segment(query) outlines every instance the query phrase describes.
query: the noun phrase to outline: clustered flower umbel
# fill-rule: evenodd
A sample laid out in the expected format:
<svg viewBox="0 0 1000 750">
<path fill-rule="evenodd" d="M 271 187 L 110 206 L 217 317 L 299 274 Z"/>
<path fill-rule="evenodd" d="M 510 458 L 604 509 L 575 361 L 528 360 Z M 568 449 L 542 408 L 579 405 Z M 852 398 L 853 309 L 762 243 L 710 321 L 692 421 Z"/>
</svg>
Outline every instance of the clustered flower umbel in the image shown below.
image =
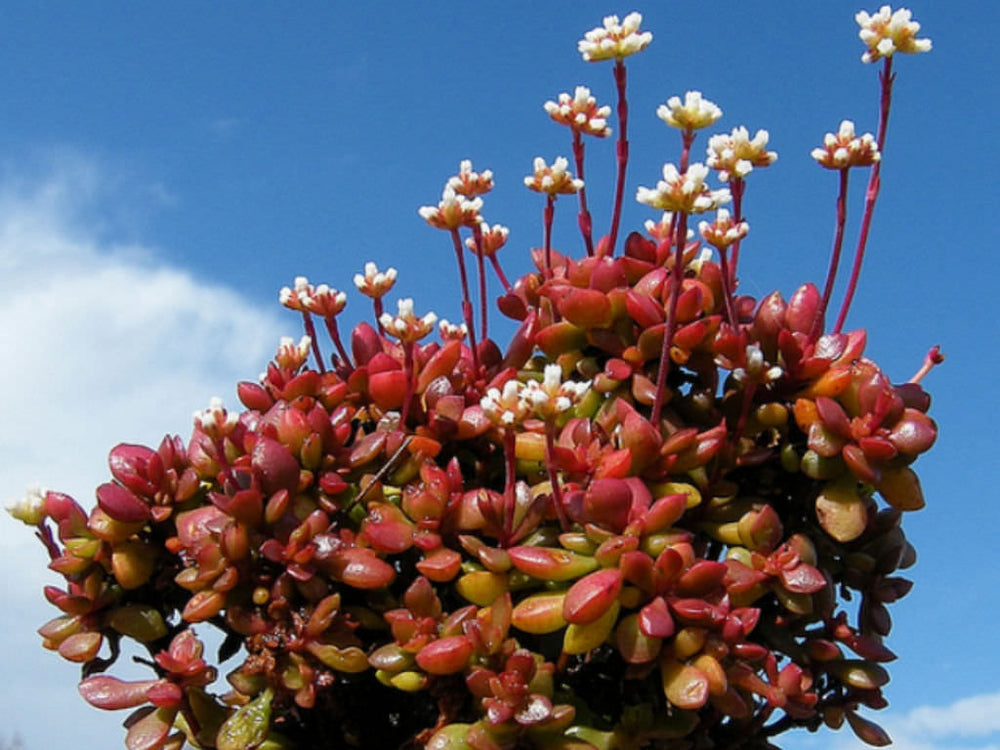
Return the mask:
<svg viewBox="0 0 1000 750">
<path fill-rule="evenodd" d="M 551 166 L 547 165 L 542 157 L 536 157 L 533 164 L 534 173 L 524 178 L 525 185 L 531 190 L 553 196 L 560 194 L 576 194 L 584 185 L 584 181 L 574 177 L 568 170 L 568 161 L 563 157 L 557 157 Z"/>
<path fill-rule="evenodd" d="M 303 302 L 311 296 L 315 289 L 309 282 L 307 277 L 303 276 L 298 276 L 294 278 L 293 287 L 286 286 L 281 288 L 279 292 L 279 302 L 287 308 L 302 312 L 306 311 Z"/>
<path fill-rule="evenodd" d="M 722 115 L 722 111 L 717 105 L 702 97 L 701 91 L 687 91 L 683 101 L 677 96 L 670 97 L 666 104 L 659 106 L 656 112 L 657 116 L 668 125 L 682 130 L 691 131 L 704 128 L 716 122 Z"/>
<path fill-rule="evenodd" d="M 728 189 L 711 190 L 705 182 L 709 169 L 702 163 L 692 163 L 682 175 L 674 165 L 669 163 L 663 166 L 663 180 L 659 181 L 655 189 L 639 187 L 636 196 L 638 202 L 660 210 L 692 214 L 713 210 L 730 201 L 731 197 Z"/>
<path fill-rule="evenodd" d="M 577 86 L 572 97 L 566 92 L 559 94 L 558 101 L 546 101 L 544 105 L 545 110 L 555 122 L 566 125 L 580 133 L 604 138 L 612 133 L 606 122 L 611 113 L 611 106 L 597 107 L 596 100 L 592 95 L 589 88 L 582 86 Z"/>
<path fill-rule="evenodd" d="M 650 44 L 652 37 L 651 32 L 638 32 L 643 17 L 637 12 L 631 12 L 620 23 L 617 15 L 609 15 L 603 19 L 603 25 L 586 32 L 584 39 L 578 42 L 578 50 L 585 61 L 594 62 L 611 59 L 620 60 L 644 49 Z"/>
<path fill-rule="evenodd" d="M 480 236 L 480 249 L 484 256 L 489 257 L 494 255 L 507 241 L 509 234 L 509 229 L 497 223 L 491 226 L 484 221 L 479 224 Z M 470 237 L 465 240 L 466 247 L 475 252 L 477 249 L 475 237 Z"/>
<path fill-rule="evenodd" d="M 746 221 L 735 222 L 727 209 L 719 208 L 717 212 L 715 221 L 711 223 L 704 221 L 699 223 L 699 232 L 706 242 L 720 250 L 726 249 L 734 243 L 744 238 L 748 232 L 749 227 Z"/>
<path fill-rule="evenodd" d="M 438 319 L 434 312 L 429 312 L 421 318 L 417 317 L 414 311 L 414 305 L 412 297 L 398 300 L 398 312 L 396 316 L 384 312 L 378 320 L 387 333 L 405 343 L 413 343 L 427 336 L 433 329 Z"/>
<path fill-rule="evenodd" d="M 871 133 L 866 133 L 859 137 L 855 134 L 855 124 L 849 120 L 843 120 L 837 134 L 827 133 L 824 139 L 823 147 L 814 149 L 810 154 L 822 166 L 829 169 L 843 169 L 859 166 L 870 166 L 881 159 L 876 140 Z"/>
<path fill-rule="evenodd" d="M 418 209 L 419 215 L 429 224 L 433 227 L 446 230 L 455 230 L 463 226 L 476 226 L 480 221 L 479 212 L 482 207 L 482 200 L 478 197 L 470 198 L 456 191 L 450 180 L 442 192 L 442 198 L 437 206 L 423 206 Z"/>
<path fill-rule="evenodd" d="M 777 152 L 767 150 L 769 135 L 767 130 L 759 129 L 752 140 L 746 127 L 738 126 L 729 135 L 723 134 L 714 135 L 709 139 L 706 162 L 709 167 L 717 171 L 720 181 L 729 182 L 735 178 L 743 179 L 756 167 L 767 167 L 777 160 Z"/>
<path fill-rule="evenodd" d="M 193 413 L 194 424 L 203 432 L 211 437 L 221 437 L 231 432 L 238 422 L 238 412 L 228 412 L 224 407 L 222 399 L 218 397 L 212 397 L 208 408 Z M 308 342 L 306 348 L 306 357 L 308 353 Z"/>
<path fill-rule="evenodd" d="M 859 37 L 868 48 L 861 58 L 864 63 L 872 63 L 884 57 L 890 57 L 896 52 L 915 54 L 929 51 L 932 47 L 931 39 L 917 39 L 915 35 L 919 32 L 920 24 L 911 20 L 912 15 L 909 9 L 901 8 L 893 12 L 890 6 L 884 4 L 875 15 L 862 10 L 856 14 L 855 19 L 860 26 Z"/>
<path fill-rule="evenodd" d="M 560 365 L 553 363 L 545 366 L 542 381 L 529 380 L 526 384 L 514 379 L 505 382 L 502 388 L 491 388 L 481 400 L 480 405 L 487 417 L 499 426 L 510 427 L 519 424 L 530 416 L 548 421 L 569 410 L 583 398 L 590 389 L 591 381 L 563 381 L 563 373 Z"/>
<path fill-rule="evenodd" d="M 446 184 L 447 187 L 452 189 L 457 194 L 470 198 L 490 192 L 494 185 L 492 171 L 487 169 L 480 173 L 473 171 L 471 159 L 461 160 L 458 174 L 449 178 Z"/>
<path fill-rule="evenodd" d="M 353 281 L 357 289 L 363 294 L 373 299 L 380 299 L 393 287 L 397 277 L 397 270 L 391 267 L 381 273 L 374 262 L 369 261 L 365 265 L 363 274 L 355 274 Z"/>
</svg>

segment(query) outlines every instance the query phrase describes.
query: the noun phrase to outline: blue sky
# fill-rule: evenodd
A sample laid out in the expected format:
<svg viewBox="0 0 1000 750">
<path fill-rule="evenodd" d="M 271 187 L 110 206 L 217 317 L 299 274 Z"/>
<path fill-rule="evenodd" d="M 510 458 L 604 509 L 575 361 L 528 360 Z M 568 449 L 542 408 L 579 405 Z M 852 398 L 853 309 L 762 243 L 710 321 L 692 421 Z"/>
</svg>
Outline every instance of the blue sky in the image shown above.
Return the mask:
<svg viewBox="0 0 1000 750">
<path fill-rule="evenodd" d="M 528 269 L 526 248 L 540 243 L 542 200 L 522 187 L 533 157 L 570 156 L 568 132 L 549 122 L 541 103 L 582 83 L 603 103 L 612 103 L 611 66 L 583 63 L 575 42 L 607 13 L 640 10 L 655 40 L 629 63 L 631 160 L 627 196 L 656 182 L 664 161 L 677 161 L 679 138 L 654 115 L 668 97 L 696 88 L 725 111 L 715 131 L 767 128 L 779 162 L 751 177 L 744 210 L 752 228 L 741 258 L 742 291 L 762 296 L 776 287 L 787 295 L 803 280 L 822 282 L 832 232 L 836 177 L 815 166 L 808 153 L 846 117 L 863 131 L 876 129 L 876 67 L 861 64 L 852 2 L 720 2 L 616 7 L 585 0 L 533 3 L 516 0 L 501 3 L 255 3 L 6 2 L 0 17 L 0 104 L 0 334 L 7 365 L 0 369 L 0 499 L 17 499 L 30 481 L 70 492 L 86 503 L 106 473 L 106 451 L 118 441 L 155 443 L 166 432 L 188 434 L 191 413 L 217 394 L 234 405 L 234 383 L 261 371 L 280 335 L 299 335 L 296 317 L 277 306 L 277 291 L 299 273 L 346 290 L 366 259 L 400 270 L 396 293 L 455 321 L 459 310 L 451 247 L 416 215 L 417 207 L 437 201 L 443 182 L 465 157 L 497 177 L 483 213 L 512 229 L 501 259 L 511 278 Z M 990 322 L 999 275 L 994 251 L 997 159 L 994 38 L 1000 26 L 995 3 L 924 1 L 910 6 L 935 46 L 932 54 L 901 58 L 869 255 L 849 324 L 869 329 L 869 352 L 898 382 L 908 378 L 934 343 L 949 357 L 926 381 L 941 432 L 938 445 L 917 463 L 929 506 L 904 522 L 919 555 L 914 592 L 893 608 L 891 707 L 880 716 L 905 750 L 1000 748 L 999 656 L 983 634 L 996 619 L 994 435 L 998 324 Z M 67 747 L 95 750 L 119 743 L 121 718 L 87 708 L 75 693 L 75 669 L 41 649 L 33 629 L 55 614 L 38 592 L 46 577 L 42 548 L 4 516 L 0 521 L 0 546 L 13 571 L 3 582 L 3 659 L 10 676 L 0 687 L 0 739 L 20 733 L 28 748 Z M 608 225 L 614 145 L 590 141 L 587 189 L 599 233 Z M 555 245 L 578 249 L 573 211 L 565 201 L 557 207 Z M 843 734 L 789 739 L 788 748 L 854 747 Z M 623 227 L 638 228 L 653 212 L 627 199 Z M 861 181 L 855 180 L 847 242 L 860 214 Z M 356 321 L 368 307 L 353 293 L 346 317 Z"/>
</svg>

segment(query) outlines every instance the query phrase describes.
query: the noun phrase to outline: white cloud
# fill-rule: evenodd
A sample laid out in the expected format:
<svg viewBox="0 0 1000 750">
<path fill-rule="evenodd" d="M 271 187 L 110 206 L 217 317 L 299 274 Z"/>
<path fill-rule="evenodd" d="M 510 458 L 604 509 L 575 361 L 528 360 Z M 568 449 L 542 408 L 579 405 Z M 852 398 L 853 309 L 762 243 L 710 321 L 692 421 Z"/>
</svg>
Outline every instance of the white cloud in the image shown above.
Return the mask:
<svg viewBox="0 0 1000 750">
<path fill-rule="evenodd" d="M 38 179 L 8 172 L 0 180 L 0 457 L 0 502 L 17 499 L 32 481 L 74 495 L 86 508 L 93 504 L 93 488 L 108 478 L 107 451 L 118 442 L 156 444 L 168 431 L 188 438 L 192 412 L 205 406 L 212 395 L 222 396 L 227 405 L 236 407 L 235 382 L 255 378 L 269 359 L 282 333 L 294 333 L 294 324 L 270 309 L 259 310 L 234 291 L 166 263 L 155 249 L 112 242 L 115 207 L 106 204 L 114 196 L 99 165 L 65 154 L 50 161 L 48 172 Z M 97 750 L 122 743 L 122 718 L 89 708 L 75 692 L 79 669 L 42 650 L 35 629 L 57 613 L 41 596 L 40 586 L 60 581 L 46 570 L 44 550 L 27 529 L 0 512 L 0 540 L 6 572 L 0 585 L 0 632 L 4 632 L 3 661 L 18 679 L 4 681 L 0 693 L 3 732 L 22 734 L 26 748 L 63 747 Z M 59 717 L 53 721 L 37 721 L 42 716 Z"/>
<path fill-rule="evenodd" d="M 907 712 L 869 712 L 865 715 L 883 726 L 894 740 L 891 747 L 897 750 L 1000 750 L 1000 692 L 962 698 L 949 704 L 920 706 Z M 814 735 L 797 734 L 786 747 L 790 750 L 803 750 L 822 747 L 828 750 L 859 750 L 870 747 L 855 739 L 846 723 L 840 732 L 821 731 Z"/>
</svg>

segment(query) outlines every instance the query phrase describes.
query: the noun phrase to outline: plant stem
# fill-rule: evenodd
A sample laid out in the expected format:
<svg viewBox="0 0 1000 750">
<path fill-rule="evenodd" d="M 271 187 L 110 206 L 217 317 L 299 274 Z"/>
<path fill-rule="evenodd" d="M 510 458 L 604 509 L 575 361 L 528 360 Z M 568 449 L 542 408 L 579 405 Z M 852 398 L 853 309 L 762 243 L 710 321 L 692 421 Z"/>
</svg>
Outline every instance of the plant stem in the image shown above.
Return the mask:
<svg viewBox="0 0 1000 750">
<path fill-rule="evenodd" d="M 587 255 L 593 257 L 594 251 L 592 233 L 592 220 L 586 202 L 586 189 L 585 184 L 579 191 L 580 210 L 578 216 L 578 223 L 585 243 Z M 572 130 L 573 136 L 573 141 L 572 145 L 577 175 L 580 180 L 584 180 L 584 147 L 581 132 L 575 128 Z"/>
<path fill-rule="evenodd" d="M 676 327 L 676 317 L 683 273 L 683 253 L 686 242 L 688 214 L 681 212 L 677 224 L 677 228 L 675 240 L 676 246 L 674 265 L 671 271 L 671 294 L 656 384 L 656 392 L 651 419 L 653 426 L 659 431 L 663 399 L 666 388 L 666 377 L 670 367 L 670 349 L 672 345 L 674 331 Z"/>
<path fill-rule="evenodd" d="M 543 214 L 544 235 L 543 244 L 545 263 L 545 275 L 546 279 L 551 279 L 553 275 L 551 263 L 551 239 L 552 227 L 554 219 L 554 208 L 555 196 L 548 193 Z"/>
<path fill-rule="evenodd" d="M 814 341 L 819 336 L 832 291 L 839 264 L 846 220 L 846 202 L 849 168 L 842 168 L 840 172 L 839 190 L 836 205 L 836 223 L 834 239 L 829 268 L 823 295 L 820 305 L 816 312 L 809 338 Z"/>
<path fill-rule="evenodd" d="M 613 256 L 618 234 L 623 198 L 626 170 L 629 152 L 629 145 L 626 133 L 628 111 L 626 97 L 626 70 L 622 59 L 616 59 L 614 71 L 614 76 L 618 97 L 618 108 L 619 134 L 616 146 L 617 160 L 617 171 L 616 186 L 611 228 L 609 234 L 608 255 Z"/>
<path fill-rule="evenodd" d="M 730 189 L 733 201 L 734 222 L 738 225 L 742 220 L 742 200 L 744 193 L 746 184 L 744 178 L 734 177 L 730 184 Z M 741 242 L 741 237 L 733 244 L 729 283 L 731 291 L 735 295 L 736 281 L 736 274 L 739 257 L 739 253 Z"/>
<path fill-rule="evenodd" d="M 695 134 L 693 130 L 689 129 L 685 129 L 682 134 L 682 151 L 680 159 L 679 172 L 683 174 L 687 171 L 689 164 L 691 147 L 695 138 Z"/>
<path fill-rule="evenodd" d="M 495 255 L 488 256 L 494 269 L 494 270 L 505 289 L 508 293 L 512 291 L 512 287 L 504 273 Z"/>
<path fill-rule="evenodd" d="M 924 362 L 920 368 L 907 382 L 913 384 L 917 384 L 932 370 L 934 366 L 941 364 L 944 360 L 944 356 L 940 351 L 940 346 L 934 345 L 925 356 Z"/>
<path fill-rule="evenodd" d="M 352 370 L 355 368 L 343 344 L 339 333 L 339 329 L 335 317 L 330 316 L 324 318 L 327 330 L 337 349 L 341 358 L 346 366 Z"/>
<path fill-rule="evenodd" d="M 505 480 L 504 538 L 503 545 L 508 547 L 513 536 L 514 519 L 516 508 L 515 478 L 516 446 L 516 433 L 511 429 L 504 429 Z"/>
<path fill-rule="evenodd" d="M 481 335 L 484 342 L 488 337 L 487 329 L 488 323 L 488 315 L 486 298 L 487 294 L 486 280 L 481 225 L 477 224 L 472 227 L 472 232 L 475 249 L 475 253 L 477 257 L 477 267 L 479 282 L 479 293 L 481 313 Z"/>
<path fill-rule="evenodd" d="M 402 344 L 404 352 L 404 370 L 406 377 L 406 386 L 400 422 L 400 427 L 405 430 L 410 404 L 413 397 L 414 385 L 414 361 L 413 352 L 414 342 L 407 341 Z"/>
<path fill-rule="evenodd" d="M 458 264 L 463 297 L 462 308 L 464 321 L 468 330 L 474 373 L 478 378 L 480 370 L 474 325 L 472 305 L 470 299 L 467 275 L 464 262 L 462 243 L 457 228 L 451 230 L 451 234 Z"/>
<path fill-rule="evenodd" d="M 545 429 L 546 445 L 546 462 L 548 475 L 552 491 L 552 502 L 562 530 L 565 534 L 569 529 L 569 523 L 565 513 L 563 502 L 563 497 L 556 470 L 554 454 L 554 439 L 555 425 L 547 420 Z"/>
<path fill-rule="evenodd" d="M 855 293 L 865 252 L 872 215 L 880 187 L 880 170 L 882 162 L 881 157 L 871 168 L 866 194 L 864 210 L 851 275 L 842 305 L 833 332 L 838 334 L 842 329 Z M 877 139 L 879 154 L 883 156 L 891 100 L 892 86 L 895 77 L 891 70 L 892 56 L 884 58 L 884 67 L 879 77 L 881 86 L 880 111 L 880 121 Z"/>
<path fill-rule="evenodd" d="M 727 257 L 727 249 L 724 248 L 719 250 L 720 256 L 720 266 L 726 313 L 727 320 L 734 330 L 737 328 L 738 322 L 734 307 L 733 296 L 733 292 L 730 281 L 730 274 Z"/>
<path fill-rule="evenodd" d="M 306 335 L 310 337 L 312 350 L 314 356 L 317 362 L 317 367 L 320 373 L 325 373 L 325 367 L 319 347 L 317 333 L 309 312 L 304 310 L 301 312 L 303 319 L 304 327 Z"/>
<path fill-rule="evenodd" d="M 373 309 L 378 330 L 381 336 L 385 336 L 386 334 L 385 330 L 381 322 L 381 317 L 384 312 L 384 307 L 381 298 L 377 297 L 373 299 Z"/>
</svg>

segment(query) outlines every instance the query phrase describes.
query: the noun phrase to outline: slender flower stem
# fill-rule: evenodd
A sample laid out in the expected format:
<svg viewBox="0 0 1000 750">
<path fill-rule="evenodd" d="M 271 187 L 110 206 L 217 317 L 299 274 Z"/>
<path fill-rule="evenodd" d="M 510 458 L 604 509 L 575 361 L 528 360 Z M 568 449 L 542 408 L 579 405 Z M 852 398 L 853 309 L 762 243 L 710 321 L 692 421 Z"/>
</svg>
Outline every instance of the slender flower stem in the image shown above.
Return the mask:
<svg viewBox="0 0 1000 750">
<path fill-rule="evenodd" d="M 823 327 L 823 322 L 829 302 L 839 264 L 846 220 L 846 203 L 849 169 L 844 167 L 840 172 L 839 190 L 836 205 L 836 224 L 832 252 L 824 292 L 810 332 L 810 340 L 815 340 L 819 335 Z"/>
<path fill-rule="evenodd" d="M 873 211 L 880 188 L 880 170 L 882 162 L 881 158 L 871 168 L 866 194 L 865 203 L 851 275 L 842 305 L 833 332 L 838 334 L 842 329 L 855 293 L 865 252 Z M 881 86 L 880 119 L 877 141 L 880 155 L 884 155 L 884 147 L 891 101 L 892 85 L 895 77 L 891 70 L 892 56 L 884 57 L 884 68 L 879 77 Z"/>
<path fill-rule="evenodd" d="M 731 286 L 727 255 L 727 249 L 720 249 L 720 264 L 721 276 L 727 321 L 735 330 L 738 324 L 737 318 L 734 307 L 733 295 L 733 291 Z"/>
<path fill-rule="evenodd" d="M 373 299 L 373 309 L 378 330 L 381 335 L 387 335 L 381 321 L 381 317 L 384 312 L 384 307 L 381 298 L 377 297 Z"/>
<path fill-rule="evenodd" d="M 743 220 L 742 211 L 742 201 L 746 184 L 744 179 L 739 177 L 734 177 L 730 183 L 730 187 L 733 203 L 734 217 L 734 221 L 737 225 Z M 739 258 L 739 254 L 741 239 L 737 239 L 733 245 L 732 252 L 732 260 L 730 271 L 729 283 L 733 294 L 735 294 L 736 282 L 736 274 Z"/>
<path fill-rule="evenodd" d="M 451 234 L 458 264 L 463 297 L 462 308 L 464 321 L 468 329 L 473 367 L 476 377 L 478 377 L 480 370 L 478 355 L 478 350 L 473 318 L 473 310 L 470 298 L 467 275 L 464 260 L 462 242 L 457 228 L 451 230 Z"/>
<path fill-rule="evenodd" d="M 353 370 L 354 366 L 343 344 L 339 333 L 339 329 L 335 317 L 332 316 L 323 318 L 329 335 L 334 343 L 345 366 Z"/>
<path fill-rule="evenodd" d="M 488 314 L 486 298 L 487 294 L 485 266 L 483 252 L 482 232 L 479 224 L 472 227 L 472 231 L 475 248 L 475 252 L 477 259 L 477 268 L 479 284 L 479 294 L 481 314 L 481 334 L 483 341 L 488 338 L 487 328 L 488 326 Z"/>
<path fill-rule="evenodd" d="M 566 533 L 569 529 L 569 523 L 565 511 L 562 492 L 556 470 L 554 454 L 554 442 L 555 424 L 551 422 L 546 422 L 545 434 L 546 440 L 546 462 L 548 475 L 552 491 L 552 502 L 562 531 Z"/>
<path fill-rule="evenodd" d="M 656 392 L 651 419 L 653 426 L 659 429 L 664 394 L 666 389 L 666 379 L 670 366 L 670 351 L 676 326 L 676 317 L 683 273 L 683 253 L 686 242 L 688 217 L 686 213 L 680 213 L 675 239 L 676 245 L 674 263 L 671 273 L 671 294 L 656 384 Z"/>
<path fill-rule="evenodd" d="M 613 256 L 618 233 L 623 200 L 626 170 L 629 152 L 629 144 L 626 133 L 628 110 L 626 98 L 626 70 L 622 59 L 616 59 L 614 71 L 614 78 L 616 85 L 618 97 L 618 108 L 619 134 L 616 146 L 617 160 L 617 172 L 615 196 L 607 254 Z"/>
<path fill-rule="evenodd" d="M 544 235 L 543 244 L 545 263 L 545 275 L 546 279 L 551 279 L 553 275 L 551 261 L 551 237 L 554 218 L 554 209 L 555 195 L 548 194 L 543 215 Z"/>
<path fill-rule="evenodd" d="M 516 433 L 511 429 L 504 429 L 505 480 L 505 501 L 504 524 L 504 546 L 509 546 L 512 540 L 514 527 L 514 519 L 516 508 L 515 478 L 516 448 Z"/>
<path fill-rule="evenodd" d="M 585 243 L 587 255 L 594 256 L 594 250 L 592 232 L 592 219 L 586 203 L 586 189 L 585 185 L 578 190 L 580 206 L 578 217 L 578 223 Z M 584 147 L 581 132 L 575 128 L 572 130 L 573 136 L 573 141 L 572 145 L 577 175 L 580 180 L 584 180 Z"/>
<path fill-rule="evenodd" d="M 494 269 L 494 270 L 505 289 L 508 293 L 512 291 L 512 287 L 502 269 L 495 255 L 488 256 Z"/>
<path fill-rule="evenodd" d="M 325 373 L 326 369 L 322 358 L 315 326 L 308 311 L 303 310 L 301 313 L 303 318 L 303 322 L 306 335 L 310 337 L 312 350 L 314 356 L 317 362 L 317 367 L 320 373 Z"/>
<path fill-rule="evenodd" d="M 944 360 L 944 356 L 940 351 L 940 346 L 934 345 L 925 356 L 924 362 L 920 368 L 907 382 L 913 384 L 917 384 L 937 365 L 941 364 Z"/>
<path fill-rule="evenodd" d="M 679 172 L 683 174 L 687 171 L 689 164 L 691 147 L 695 138 L 695 132 L 690 129 L 685 129 L 682 134 L 682 151 L 680 161 Z"/>
<path fill-rule="evenodd" d="M 407 341 L 402 343 L 404 352 L 404 370 L 406 378 L 406 384 L 400 422 L 401 427 L 405 429 L 407 419 L 410 405 L 413 397 L 414 387 L 414 359 L 413 352 L 414 342 Z"/>
</svg>

